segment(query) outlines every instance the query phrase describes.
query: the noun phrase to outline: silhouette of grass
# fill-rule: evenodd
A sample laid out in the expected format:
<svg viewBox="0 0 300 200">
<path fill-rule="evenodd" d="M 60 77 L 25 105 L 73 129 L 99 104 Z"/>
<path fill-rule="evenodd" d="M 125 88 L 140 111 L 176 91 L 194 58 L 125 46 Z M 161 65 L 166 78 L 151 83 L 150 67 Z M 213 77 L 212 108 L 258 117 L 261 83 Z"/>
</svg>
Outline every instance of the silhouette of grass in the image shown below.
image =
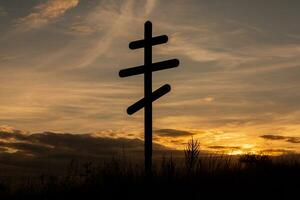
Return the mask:
<svg viewBox="0 0 300 200">
<path fill-rule="evenodd" d="M 198 140 L 194 140 L 193 138 L 189 141 L 188 141 L 186 149 L 184 150 L 185 156 L 185 164 L 186 168 L 190 174 L 193 171 L 197 164 L 199 165 L 199 161 L 200 145 Z"/>
<path fill-rule="evenodd" d="M 153 174 L 151 179 L 145 179 L 144 168 L 142 163 L 132 160 L 124 154 L 123 155 L 114 157 L 102 164 L 97 164 L 90 162 L 81 163 L 76 160 L 71 160 L 69 164 L 66 168 L 66 173 L 62 175 L 52 175 L 42 174 L 38 176 L 30 176 L 18 181 L 5 179 L 0 179 L 0 199 L 61 199 L 65 198 L 76 199 L 113 199 L 117 198 L 146 199 L 151 199 L 159 197 L 169 199 L 187 199 L 191 198 L 196 199 L 217 198 L 215 197 L 223 198 L 227 197 L 241 199 L 258 198 L 266 198 L 287 199 L 298 193 L 298 181 L 300 177 L 300 164 L 298 155 L 280 156 L 282 157 L 272 157 L 264 155 L 254 155 L 250 154 L 238 156 L 220 155 L 201 155 L 200 147 L 198 141 L 192 139 L 184 152 L 185 158 L 175 158 L 172 156 L 163 156 L 161 160 L 156 161 L 153 170 Z"/>
</svg>

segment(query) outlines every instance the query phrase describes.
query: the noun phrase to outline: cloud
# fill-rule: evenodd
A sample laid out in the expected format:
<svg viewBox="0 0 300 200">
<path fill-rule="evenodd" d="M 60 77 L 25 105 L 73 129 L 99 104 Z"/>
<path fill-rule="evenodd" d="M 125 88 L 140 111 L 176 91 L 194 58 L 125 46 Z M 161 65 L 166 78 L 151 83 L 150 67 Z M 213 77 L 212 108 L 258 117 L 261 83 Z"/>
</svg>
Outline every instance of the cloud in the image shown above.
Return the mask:
<svg viewBox="0 0 300 200">
<path fill-rule="evenodd" d="M 76 37 L 89 36 L 85 38 L 90 40 L 80 40 L 76 39 L 72 41 L 58 51 L 55 51 L 54 53 L 43 60 L 41 66 L 52 66 L 56 63 L 63 63 L 66 61 L 66 57 L 71 57 L 71 60 L 62 67 L 65 69 L 80 69 L 90 67 L 96 64 L 98 65 L 99 58 L 104 58 L 113 55 L 115 58 L 117 53 L 120 48 L 120 41 L 124 41 L 128 40 L 128 36 L 138 32 L 140 30 L 142 30 L 142 26 L 132 26 L 132 24 L 142 24 L 148 19 L 156 4 L 156 0 L 135 1 L 131 0 L 118 1 L 116 0 L 104 0 L 96 3 L 87 13 L 83 13 L 80 17 L 72 21 L 61 31 L 67 35 L 71 35 Z M 79 53 L 80 51 L 80 56 L 73 56 Z M 123 36 L 124 40 L 120 40 Z M 123 54 L 119 52 L 122 56 Z"/>
<path fill-rule="evenodd" d="M 170 44 L 164 48 L 160 50 L 160 54 L 172 55 L 176 54 L 185 56 L 193 61 L 202 62 L 210 62 L 214 61 L 217 62 L 221 62 L 232 65 L 236 65 L 241 63 L 247 60 L 248 58 L 244 56 L 240 55 L 237 54 L 228 50 L 217 50 L 211 49 L 202 44 L 199 44 L 199 40 L 196 44 L 195 42 L 196 42 L 195 38 L 190 39 L 185 37 L 180 34 L 173 34 L 170 39 Z"/>
<path fill-rule="evenodd" d="M 174 137 L 189 136 L 193 135 L 194 133 L 188 131 L 173 129 L 158 129 L 160 130 L 156 130 L 155 132 L 158 136 L 165 137 Z"/>
<path fill-rule="evenodd" d="M 172 95 L 158 103 L 157 123 L 156 127 L 166 127 L 184 129 L 181 125 L 191 130 L 200 128 L 208 132 L 214 129 L 225 132 L 224 137 L 232 138 L 236 135 L 247 140 L 234 143 L 229 138 L 230 146 L 241 145 L 252 139 L 252 133 L 259 129 L 264 133 L 271 133 L 279 131 L 273 129 L 295 125 L 300 115 L 293 112 L 298 109 L 297 96 L 298 85 L 299 45 L 290 39 L 286 42 L 273 37 L 263 38 L 255 26 L 267 28 L 243 19 L 246 25 L 235 23 L 223 23 L 224 18 L 211 20 L 197 9 L 206 7 L 183 3 L 181 7 L 176 3 L 172 4 L 162 1 L 157 2 L 153 1 L 111 0 L 81 1 L 77 8 L 70 10 L 64 15 L 51 19 L 46 23 L 59 22 L 59 26 L 49 26 L 49 32 L 17 34 L 7 40 L 2 40 L 1 49 L 4 53 L 0 60 L 5 62 L 1 68 L 1 111 L 0 122 L 36 132 L 46 130 L 70 132 L 93 132 L 102 129 L 118 129 L 127 128 L 134 138 L 142 134 L 142 112 L 130 119 L 123 110 L 142 94 L 140 78 L 121 80 L 116 74 L 121 67 L 139 65 L 142 57 L 142 51 L 132 52 L 128 51 L 128 42 L 142 37 L 144 18 L 152 19 L 154 34 L 167 34 L 170 38 L 170 43 L 160 47 L 155 47 L 154 52 L 166 50 L 167 58 L 178 57 L 183 64 L 177 70 L 168 71 L 164 74 L 157 74 L 157 85 L 166 80 L 166 75 L 175 89 Z M 238 62 L 246 58 L 256 58 L 229 70 L 226 62 Z M 214 141 L 214 137 L 202 139 L 210 145 Z M 5 55 L 22 55 L 13 60 Z M 64 29 L 71 30 L 72 36 L 64 33 Z M 298 136 L 296 132 L 288 132 L 291 136 Z M 44 0 L 39 2 L 45 5 L 50 1 Z M 35 8 L 32 13 L 38 13 L 39 9 Z M 161 60 L 165 56 L 153 57 Z M 19 13 L 25 13 L 25 7 Z M 175 12 L 166 13 L 170 9 Z M 240 58 L 239 53 L 246 57 Z M 260 135 L 256 133 L 256 140 Z M 174 139 L 182 141 L 180 137 Z"/>
<path fill-rule="evenodd" d="M 133 32 L 132 24 L 137 24 L 137 22 L 144 22 L 149 16 L 153 10 L 156 4 L 156 0 L 146 0 L 144 5 L 140 6 L 137 2 L 130 0 L 124 0 L 121 4 L 114 1 L 104 1 L 98 6 L 86 17 L 81 26 L 77 27 L 77 34 L 82 36 L 83 30 L 90 34 L 96 32 L 101 33 L 99 37 L 95 41 L 89 48 L 82 57 L 82 59 L 76 64 L 79 68 L 88 66 L 94 62 L 100 57 L 107 54 L 112 51 L 112 47 L 117 37 L 120 37 L 125 35 L 128 36 L 128 32 Z M 137 13 L 136 10 L 142 11 Z"/>
<path fill-rule="evenodd" d="M 286 149 L 265 149 L 261 151 L 259 151 L 263 154 L 275 154 L 273 153 L 278 154 L 276 153 L 283 154 L 288 154 L 295 153 L 295 151 Z"/>
<path fill-rule="evenodd" d="M 12 132 L 0 131 L 0 140 L 2 140 L 0 147 L 13 149 L 20 154 L 35 156 L 54 156 L 71 155 L 76 156 L 97 157 L 101 157 L 116 154 L 124 150 L 127 152 L 133 153 L 142 152 L 144 146 L 142 140 L 136 139 L 119 138 L 97 137 L 93 136 L 89 134 L 79 134 L 59 133 L 47 132 L 31 134 L 24 134 L 20 131 L 16 130 Z M 154 149 L 161 150 L 168 149 L 163 146 L 158 144 L 154 144 Z"/>
<path fill-rule="evenodd" d="M 208 148 L 218 150 L 238 150 L 243 148 L 236 146 L 224 146 L 216 145 L 214 146 L 208 146 Z"/>
<path fill-rule="evenodd" d="M 2 7 L 0 7 L 0 18 L 2 16 L 6 16 L 7 14 L 6 10 Z"/>
<path fill-rule="evenodd" d="M 0 132 L 10 133 L 14 132 L 14 128 L 9 126 L 3 125 L 1 125 L 0 128 Z"/>
<path fill-rule="evenodd" d="M 268 140 L 284 140 L 287 138 L 284 136 L 276 135 L 266 134 L 268 135 L 263 135 L 260 137 Z"/>
<path fill-rule="evenodd" d="M 202 102 L 209 103 L 216 101 L 215 100 L 215 98 L 213 97 L 205 97 L 199 100 Z"/>
<path fill-rule="evenodd" d="M 226 21 L 233 24 L 238 25 L 240 27 L 246 28 L 246 29 L 261 33 L 262 33 L 266 32 L 261 28 L 253 25 L 245 24 L 247 23 L 242 23 L 237 20 L 231 19 L 227 19 L 224 21 Z"/>
<path fill-rule="evenodd" d="M 77 35 L 85 36 L 90 35 L 96 32 L 96 29 L 90 26 L 79 24 L 74 24 L 70 26 L 70 34 L 79 36 Z"/>
<path fill-rule="evenodd" d="M 286 141 L 290 143 L 296 143 L 294 144 L 300 143 L 300 137 L 288 137 L 288 139 Z"/>
<path fill-rule="evenodd" d="M 267 134 L 265 135 L 259 136 L 262 138 L 268 140 L 284 140 L 286 142 L 293 143 L 295 144 L 300 143 L 300 137 L 283 136 L 280 135 Z"/>
<path fill-rule="evenodd" d="M 111 158 L 125 153 L 127 158 L 140 160 L 143 156 L 144 142 L 139 139 L 117 138 L 99 137 L 89 134 L 77 134 L 61 133 L 47 132 L 30 134 L 26 134 L 21 131 L 15 130 L 7 130 L 3 128 L 0 132 L 0 167 L 1 171 L 5 170 L 8 174 L 10 170 L 13 176 L 24 171 L 36 174 L 44 171 L 48 172 L 52 170 L 62 172 L 71 160 L 75 160 L 83 163 L 87 161 L 91 161 L 94 163 L 100 163 Z M 153 152 L 154 156 L 160 156 L 162 152 L 174 151 L 166 147 L 153 142 L 154 151 Z"/>
<path fill-rule="evenodd" d="M 27 30 L 40 28 L 52 22 L 61 16 L 67 11 L 75 7 L 79 4 L 79 0 L 50 0 L 45 3 L 38 4 L 38 5 L 34 7 L 33 12 L 17 21 L 17 26 L 18 28 L 22 28 L 23 30 Z"/>
</svg>

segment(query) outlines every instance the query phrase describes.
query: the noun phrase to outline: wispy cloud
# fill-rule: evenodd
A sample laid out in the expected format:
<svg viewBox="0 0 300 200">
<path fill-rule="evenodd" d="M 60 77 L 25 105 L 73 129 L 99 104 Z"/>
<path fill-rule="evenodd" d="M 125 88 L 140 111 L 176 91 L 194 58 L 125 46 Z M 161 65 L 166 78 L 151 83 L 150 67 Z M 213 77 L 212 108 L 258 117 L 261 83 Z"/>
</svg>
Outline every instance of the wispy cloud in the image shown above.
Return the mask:
<svg viewBox="0 0 300 200">
<path fill-rule="evenodd" d="M 0 61 L 9 61 L 17 58 L 19 56 L 13 55 L 0 55 Z"/>
<path fill-rule="evenodd" d="M 260 152 L 263 154 L 291 154 L 296 152 L 293 150 L 283 149 L 277 148 L 279 149 L 275 148 L 277 149 L 265 149 Z"/>
<path fill-rule="evenodd" d="M 6 16 L 7 14 L 6 10 L 2 7 L 0 7 L 0 18 L 2 16 Z"/>
<path fill-rule="evenodd" d="M 70 26 L 70 30 L 69 33 L 73 35 L 78 35 L 76 36 L 80 35 L 85 36 L 90 35 L 96 32 L 96 29 L 90 26 L 85 25 L 81 24 L 73 24 Z"/>
<path fill-rule="evenodd" d="M 157 2 L 157 0 L 147 0 L 145 7 L 145 15 L 147 16 L 151 14 L 155 7 Z"/>
<path fill-rule="evenodd" d="M 225 19 L 227 20 L 224 20 L 228 22 L 239 26 L 244 28 L 257 32 L 262 33 L 266 32 L 261 28 L 259 27 L 254 25 L 250 25 L 245 23 L 242 23 L 237 20 L 231 19 Z"/>
<path fill-rule="evenodd" d="M 238 64 L 244 61 L 247 58 L 232 52 L 223 50 L 219 51 L 211 49 L 208 48 L 203 45 L 195 43 L 195 38 L 187 38 L 183 36 L 180 34 L 173 34 L 171 37 L 170 41 L 170 45 L 160 50 L 160 53 L 164 54 L 181 55 L 186 57 L 194 61 L 203 62 L 208 62 L 212 61 L 221 62 L 229 64 L 234 65 Z"/>
<path fill-rule="evenodd" d="M 115 1 L 105 1 L 98 6 L 94 11 L 89 14 L 83 24 L 84 29 L 90 29 L 90 31 L 96 31 L 101 33 L 101 35 L 89 49 L 85 54 L 77 65 L 80 67 L 85 67 L 93 63 L 96 59 L 110 51 L 111 46 L 112 47 L 113 43 L 117 37 L 123 36 L 128 34 L 127 31 L 131 30 L 132 25 L 138 21 L 142 21 L 146 20 L 153 10 L 156 4 L 156 0 L 146 0 L 144 6 L 139 10 L 144 10 L 144 12 L 136 12 L 137 2 L 130 0 L 123 1 L 118 7 Z"/>
<path fill-rule="evenodd" d="M 45 3 L 38 4 L 38 5 L 34 7 L 33 11 L 28 15 L 24 17 L 19 19 L 17 22 L 17 26 L 19 29 L 26 30 L 35 29 L 40 28 L 52 22 L 61 16 L 67 11 L 75 7 L 79 4 L 79 0 L 50 0 Z"/>
<path fill-rule="evenodd" d="M 5 20 L 2 32 L 8 39 L 2 37 L 0 46 L 1 78 L 0 119 L 1 123 L 36 132 L 47 130 L 62 132 L 99 132 L 99 136 L 118 137 L 126 136 L 142 138 L 143 127 L 142 112 L 129 118 L 123 110 L 142 95 L 141 78 L 119 79 L 117 73 L 121 67 L 139 65 L 143 56 L 141 51 L 129 52 L 128 42 L 137 39 L 141 39 L 143 34 L 143 24 L 147 19 L 153 22 L 154 35 L 167 34 L 170 40 L 167 44 L 153 48 L 154 58 L 160 60 L 176 57 L 180 59 L 181 65 L 178 69 L 155 74 L 155 85 L 169 80 L 174 90 L 168 97 L 155 104 L 157 113 L 155 126 L 170 129 L 162 135 L 174 135 L 170 138 L 157 136 L 164 143 L 173 140 L 179 145 L 190 135 L 174 138 L 176 130 L 197 133 L 199 126 L 206 134 L 200 134 L 203 147 L 219 145 L 232 147 L 250 143 L 263 146 L 271 140 L 258 139 L 261 134 L 283 132 L 295 137 L 282 139 L 266 148 L 285 148 L 298 141 L 300 125 L 284 131 L 280 129 L 296 125 L 300 115 L 294 111 L 298 110 L 299 79 L 297 78 L 300 54 L 298 31 L 293 28 L 289 30 L 282 29 L 283 23 L 273 20 L 270 24 L 268 19 L 262 23 L 261 18 L 254 20 L 252 15 L 228 16 L 223 11 L 204 1 L 175 1 L 171 5 L 169 1 L 147 0 L 101 0 L 97 1 L 51 0 L 26 2 L 15 11 L 11 10 L 15 5 L 14 1 L 5 4 L 8 15 L 0 19 Z M 12 35 L 15 30 L 11 23 L 17 21 L 20 31 Z M 289 34 L 277 34 L 279 29 Z M 103 133 L 107 129 L 113 129 L 112 132 Z M 129 131 L 115 132 L 123 128 Z M 22 31 L 35 29 L 44 31 Z M 22 13 L 23 18 L 16 19 Z M 290 22 L 290 27 L 294 27 L 294 23 Z M 234 5 L 244 4 L 239 2 Z M 224 133 L 214 134 L 219 131 Z"/>
<path fill-rule="evenodd" d="M 72 56 L 72 60 L 70 66 L 69 64 L 64 66 L 66 68 L 85 68 L 96 62 L 99 58 L 111 55 L 118 56 L 111 52 L 117 52 L 118 47 L 117 47 L 116 41 L 123 37 L 137 32 L 140 28 L 133 27 L 132 24 L 143 24 L 144 21 L 148 19 L 156 4 L 156 0 L 146 0 L 141 3 L 130 0 L 125 0 L 120 2 L 115 0 L 104 0 L 99 3 L 86 14 L 76 21 L 70 23 L 65 32 L 74 36 L 87 36 L 94 35 L 89 42 L 88 40 L 89 48 L 82 48 L 81 44 L 85 47 L 88 44 L 82 44 L 78 39 L 71 42 L 59 51 L 52 54 L 49 58 L 44 60 L 43 65 L 53 65 L 53 62 L 62 62 L 61 59 L 65 60 L 68 55 L 72 55 L 76 52 L 81 52 L 80 56 L 76 57 Z"/>
<path fill-rule="evenodd" d="M 267 135 L 262 135 L 261 138 L 268 140 L 283 140 L 290 143 L 294 143 L 295 144 L 300 143 L 300 137 L 284 136 L 280 135 L 266 134 Z"/>
<path fill-rule="evenodd" d="M 187 131 L 183 130 L 171 129 L 157 129 L 159 130 L 155 130 L 155 132 L 158 136 L 165 137 L 174 137 L 189 136 L 193 135 L 194 133 Z"/>
<path fill-rule="evenodd" d="M 238 150 L 243 149 L 241 147 L 237 146 L 225 146 L 217 145 L 215 146 L 208 146 L 208 148 L 216 150 Z"/>
</svg>

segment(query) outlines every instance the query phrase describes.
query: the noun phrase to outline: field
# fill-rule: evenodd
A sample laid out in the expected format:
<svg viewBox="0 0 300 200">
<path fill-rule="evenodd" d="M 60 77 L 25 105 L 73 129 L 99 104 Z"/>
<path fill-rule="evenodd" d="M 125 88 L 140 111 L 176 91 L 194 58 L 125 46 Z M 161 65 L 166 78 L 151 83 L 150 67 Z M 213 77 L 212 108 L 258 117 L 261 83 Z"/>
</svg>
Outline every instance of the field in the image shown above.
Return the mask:
<svg viewBox="0 0 300 200">
<path fill-rule="evenodd" d="M 163 156 L 155 161 L 153 165 L 153 171 L 151 176 L 145 176 L 143 164 L 140 160 L 132 159 L 128 156 L 122 155 L 97 163 L 72 160 L 70 162 L 60 174 L 50 173 L 33 174 L 25 176 L 18 175 L 10 178 L 2 174 L 0 181 L 0 193 L 1 199 L 60 199 L 64 198 L 83 199 L 112 199 L 116 198 L 145 199 L 163 198 L 168 199 L 194 199 L 223 198 L 227 197 L 240 199 L 261 198 L 289 199 L 298 194 L 300 174 L 300 168 L 299 155 L 295 155 L 289 154 L 280 156 L 252 155 L 251 154 L 236 156 L 222 155 L 201 155 L 197 141 L 192 141 L 183 153 L 182 157 L 168 156 Z"/>
</svg>

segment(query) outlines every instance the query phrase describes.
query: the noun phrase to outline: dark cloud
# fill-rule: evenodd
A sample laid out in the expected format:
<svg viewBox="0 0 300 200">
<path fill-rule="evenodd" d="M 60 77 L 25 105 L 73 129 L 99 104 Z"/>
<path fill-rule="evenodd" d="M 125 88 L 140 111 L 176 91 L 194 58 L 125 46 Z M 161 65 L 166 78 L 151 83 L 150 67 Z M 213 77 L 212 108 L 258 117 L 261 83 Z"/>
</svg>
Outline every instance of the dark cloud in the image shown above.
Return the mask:
<svg viewBox="0 0 300 200">
<path fill-rule="evenodd" d="M 1 130 L 0 133 L 0 139 L 8 139 L 13 138 L 19 140 L 24 140 L 28 137 L 20 131 L 19 130 L 9 131 L 5 131 Z"/>
<path fill-rule="evenodd" d="M 141 159 L 143 156 L 143 151 L 144 145 L 143 141 L 138 139 L 116 138 L 97 137 L 87 134 L 81 134 L 57 133 L 49 132 L 30 134 L 25 134 L 19 131 L 12 131 L 8 132 L 4 131 L 0 131 L 0 171 L 11 171 L 14 175 L 18 170 L 22 176 L 22 172 L 29 172 L 34 173 L 48 171 L 55 171 L 55 173 L 60 173 L 60 169 L 64 170 L 69 162 L 74 159 L 82 162 L 89 161 L 96 163 L 103 162 L 106 160 L 110 160 L 112 157 L 124 155 L 131 159 Z M 154 143 L 153 146 L 154 151 L 153 152 L 154 157 L 162 154 L 162 152 L 167 152 L 171 150 L 159 144 Z"/>
<path fill-rule="evenodd" d="M 285 140 L 286 138 L 286 137 L 278 135 L 266 134 L 267 135 L 263 135 L 259 137 L 269 140 Z"/>
<path fill-rule="evenodd" d="M 0 170 L 18 169 L 20 171 L 28 170 L 34 173 L 44 170 L 53 170 L 64 169 L 71 160 L 74 159 L 83 162 L 85 161 L 102 162 L 113 157 L 122 155 L 125 153 L 128 158 L 139 159 L 143 158 L 143 151 L 144 145 L 143 141 L 138 139 L 116 138 L 98 137 L 88 134 L 79 134 L 59 133 L 47 132 L 31 134 L 25 134 L 19 131 L 0 131 Z M 155 143 L 153 145 L 154 153 L 153 151 L 154 156 L 159 155 L 164 151 L 169 151 L 170 149 Z M 12 171 L 13 175 L 16 171 Z"/>
<path fill-rule="evenodd" d="M 233 150 L 236 149 L 234 150 L 241 149 L 241 147 L 235 146 L 223 146 L 218 145 L 214 146 L 210 146 L 207 148 L 218 150 Z"/>
<path fill-rule="evenodd" d="M 262 138 L 268 140 L 281 140 L 291 143 L 300 143 L 300 137 L 285 136 L 277 135 L 270 134 L 266 134 L 266 135 L 259 136 Z"/>
<path fill-rule="evenodd" d="M 3 152 L 7 150 L 5 147 L 0 147 L 0 152 Z"/>
<path fill-rule="evenodd" d="M 155 133 L 160 136 L 165 137 L 175 137 L 186 136 L 190 136 L 194 134 L 194 133 L 187 131 L 180 130 L 174 129 L 158 129 L 160 130 L 156 130 Z"/>
<path fill-rule="evenodd" d="M 143 162 L 143 156 L 144 142 L 138 139 L 118 138 L 98 137 L 88 134 L 76 134 L 47 132 L 31 134 L 25 134 L 19 131 L 0 131 L 0 171 L 5 171 L 5 174 L 9 176 L 20 177 L 29 175 L 52 174 L 65 174 L 71 161 L 81 164 L 91 161 L 94 166 L 106 162 L 110 162 L 112 158 L 121 159 L 125 158 L 137 163 Z M 177 158 L 183 157 L 185 155 L 182 151 L 170 149 L 156 143 L 153 143 L 153 160 L 160 160 L 162 156 L 167 156 L 171 155 Z"/>
<path fill-rule="evenodd" d="M 0 143 L 0 147 L 8 147 L 17 151 L 36 156 L 43 156 L 53 154 L 67 154 L 72 153 L 80 155 L 93 156 L 99 157 L 106 155 L 111 155 L 122 151 L 133 152 L 139 152 L 143 151 L 143 141 L 136 139 L 118 138 L 96 137 L 89 134 L 76 134 L 62 133 L 64 134 L 50 132 L 38 133 L 26 135 L 18 131 L 8 132 L 1 131 L 0 134 L 0 139 L 3 139 L 4 141 Z M 166 149 L 163 145 L 154 144 L 154 149 L 161 150 Z M 14 139 L 12 143 L 9 139 Z"/>
<path fill-rule="evenodd" d="M 270 153 L 279 153 L 282 154 L 280 153 L 287 154 L 296 153 L 292 150 L 282 149 L 266 149 L 261 151 L 262 154 L 267 153 L 267 154 Z"/>
<path fill-rule="evenodd" d="M 300 137 L 289 137 L 286 141 L 290 143 L 300 143 Z"/>
</svg>

